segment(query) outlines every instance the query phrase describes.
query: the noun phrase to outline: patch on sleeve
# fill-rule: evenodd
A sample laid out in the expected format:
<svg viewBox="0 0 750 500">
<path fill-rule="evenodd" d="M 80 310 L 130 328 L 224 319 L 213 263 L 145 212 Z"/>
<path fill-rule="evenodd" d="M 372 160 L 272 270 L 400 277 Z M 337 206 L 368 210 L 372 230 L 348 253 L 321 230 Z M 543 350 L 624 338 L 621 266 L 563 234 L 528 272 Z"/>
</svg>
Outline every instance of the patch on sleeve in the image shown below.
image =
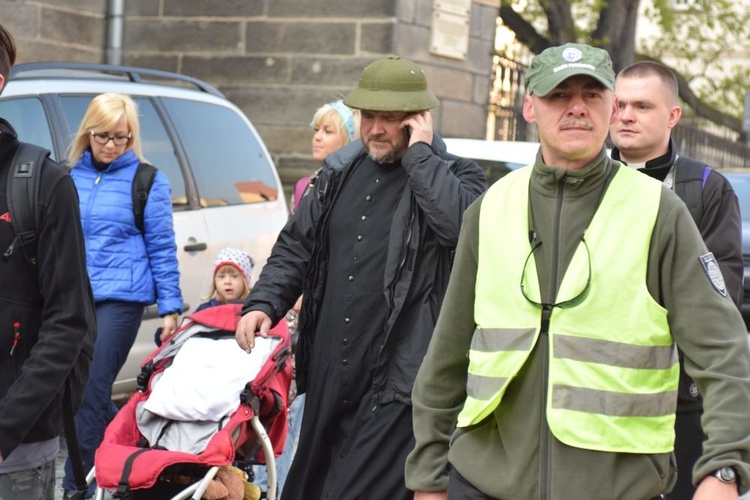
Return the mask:
<svg viewBox="0 0 750 500">
<path fill-rule="evenodd" d="M 722 296 L 726 296 L 727 293 L 724 279 L 718 264 L 712 252 L 706 254 L 699 257 L 701 263 L 711 283 L 714 287 Z"/>
</svg>

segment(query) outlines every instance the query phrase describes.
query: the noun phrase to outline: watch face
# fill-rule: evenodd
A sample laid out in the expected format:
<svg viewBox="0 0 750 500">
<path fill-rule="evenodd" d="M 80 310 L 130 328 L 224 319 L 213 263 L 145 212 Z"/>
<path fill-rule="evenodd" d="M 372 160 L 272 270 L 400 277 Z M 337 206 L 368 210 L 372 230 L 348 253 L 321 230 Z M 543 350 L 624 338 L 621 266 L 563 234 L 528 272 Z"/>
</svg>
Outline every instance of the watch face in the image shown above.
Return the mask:
<svg viewBox="0 0 750 500">
<path fill-rule="evenodd" d="M 723 467 L 717 471 L 716 476 L 719 479 L 724 482 L 735 482 L 736 478 L 735 470 L 730 467 Z"/>
</svg>

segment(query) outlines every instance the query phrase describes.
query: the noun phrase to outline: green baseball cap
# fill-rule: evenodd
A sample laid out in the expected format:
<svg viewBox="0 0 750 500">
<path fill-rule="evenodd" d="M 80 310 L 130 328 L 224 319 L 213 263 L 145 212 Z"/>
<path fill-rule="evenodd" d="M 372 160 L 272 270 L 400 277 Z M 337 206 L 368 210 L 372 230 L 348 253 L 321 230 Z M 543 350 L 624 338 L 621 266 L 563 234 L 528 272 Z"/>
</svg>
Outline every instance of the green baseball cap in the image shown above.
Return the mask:
<svg viewBox="0 0 750 500">
<path fill-rule="evenodd" d="M 424 71 L 416 64 L 395 54 L 386 58 L 377 60 L 369 64 L 363 71 L 359 80 L 358 87 L 351 91 L 343 101 L 346 106 L 355 109 L 375 111 L 406 111 L 411 112 L 427 110 L 438 106 L 439 102 L 435 96 L 429 89 Z"/>
<path fill-rule="evenodd" d="M 615 74 L 610 56 L 606 50 L 578 43 L 568 43 L 563 45 L 548 48 L 533 58 L 525 75 L 527 92 L 540 96 L 546 96 L 561 83 L 568 78 L 577 75 L 588 75 L 596 79 L 609 89 L 614 91 Z"/>
</svg>

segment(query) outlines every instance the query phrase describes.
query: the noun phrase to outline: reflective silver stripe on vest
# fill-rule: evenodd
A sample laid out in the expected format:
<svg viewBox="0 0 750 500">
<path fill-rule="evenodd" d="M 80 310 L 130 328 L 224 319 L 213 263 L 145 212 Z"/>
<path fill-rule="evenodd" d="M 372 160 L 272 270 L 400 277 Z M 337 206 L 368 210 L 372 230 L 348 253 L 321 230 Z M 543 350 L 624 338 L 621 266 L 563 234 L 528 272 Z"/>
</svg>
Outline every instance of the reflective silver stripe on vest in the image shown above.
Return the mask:
<svg viewBox="0 0 750 500">
<path fill-rule="evenodd" d="M 611 366 L 638 369 L 646 369 L 663 370 L 671 368 L 678 360 L 677 350 L 674 345 L 668 346 L 643 346 L 611 341 L 576 337 L 557 334 L 553 337 L 554 341 L 553 356 L 559 359 L 571 359 L 584 362 L 596 363 Z"/>
<path fill-rule="evenodd" d="M 471 351 L 478 352 L 491 352 L 530 351 L 535 337 L 535 328 L 477 328 L 473 336 L 471 344 Z M 469 371 L 467 381 L 467 396 L 479 400 L 487 400 L 497 395 L 508 381 L 508 377 L 494 377 L 475 374 Z"/>
<path fill-rule="evenodd" d="M 651 394 L 626 394 L 615 392 L 559 385 L 555 385 L 552 394 L 552 407 L 558 409 L 565 409 L 612 416 L 635 416 L 652 417 L 668 415 L 675 412 L 676 391 Z"/>
<path fill-rule="evenodd" d="M 526 351 L 530 350 L 535 336 L 535 329 L 531 328 L 477 328 L 474 333 L 471 344 L 471 350 L 481 352 L 516 351 Z"/>
<path fill-rule="evenodd" d="M 487 400 L 498 394 L 498 393 L 508 381 L 508 377 L 491 377 L 476 375 L 469 373 L 467 381 L 467 395 L 472 398 L 479 400 Z"/>
</svg>

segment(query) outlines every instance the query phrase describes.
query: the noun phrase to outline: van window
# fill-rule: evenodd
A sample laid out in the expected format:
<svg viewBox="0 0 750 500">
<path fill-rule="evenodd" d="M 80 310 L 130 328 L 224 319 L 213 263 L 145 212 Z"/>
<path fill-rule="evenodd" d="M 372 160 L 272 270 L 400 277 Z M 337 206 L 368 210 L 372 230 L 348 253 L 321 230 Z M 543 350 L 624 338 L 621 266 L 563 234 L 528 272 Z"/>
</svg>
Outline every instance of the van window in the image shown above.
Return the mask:
<svg viewBox="0 0 750 500">
<path fill-rule="evenodd" d="M 145 160 L 155 166 L 167 176 L 171 187 L 173 206 L 187 206 L 187 199 L 184 179 L 172 144 L 162 121 L 150 100 L 142 97 L 131 96 L 138 106 L 141 135 L 142 150 Z M 89 95 L 85 96 L 61 96 L 61 101 L 66 120 L 72 133 L 76 132 L 90 102 L 94 96 Z"/>
<path fill-rule="evenodd" d="M 163 102 L 178 133 L 186 152 L 199 193 L 201 206 L 207 207 L 243 204 L 275 200 L 278 195 L 278 188 L 271 163 L 251 125 L 234 109 L 209 103 L 163 98 Z"/>
<path fill-rule="evenodd" d="M 38 98 L 9 98 L 0 101 L 0 116 L 9 122 L 17 132 L 20 141 L 31 143 L 47 149 L 51 151 L 53 159 L 58 160 L 55 156 L 51 133 L 43 104 Z"/>
</svg>

